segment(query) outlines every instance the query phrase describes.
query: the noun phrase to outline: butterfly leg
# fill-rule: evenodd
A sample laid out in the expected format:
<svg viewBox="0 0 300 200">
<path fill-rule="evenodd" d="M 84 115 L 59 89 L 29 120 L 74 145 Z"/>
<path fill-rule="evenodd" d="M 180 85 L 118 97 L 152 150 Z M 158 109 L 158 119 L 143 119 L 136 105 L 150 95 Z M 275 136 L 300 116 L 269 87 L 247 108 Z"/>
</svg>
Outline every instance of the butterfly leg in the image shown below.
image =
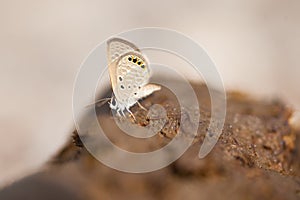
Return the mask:
<svg viewBox="0 0 300 200">
<path fill-rule="evenodd" d="M 126 109 L 130 114 L 133 118 L 134 120 L 135 122 L 136 120 L 136 119 L 134 115 L 130 110 L 131 109 L 126 108 Z"/>
<path fill-rule="evenodd" d="M 146 111 L 148 111 L 144 106 L 143 107 L 139 101 L 137 101 L 138 106 L 142 109 Z"/>
<path fill-rule="evenodd" d="M 121 117 L 121 116 L 125 116 L 124 115 L 123 111 L 119 108 L 117 110 L 117 115 Z"/>
<path fill-rule="evenodd" d="M 120 110 L 123 117 L 125 117 L 126 116 L 124 112 L 124 110 Z"/>
</svg>

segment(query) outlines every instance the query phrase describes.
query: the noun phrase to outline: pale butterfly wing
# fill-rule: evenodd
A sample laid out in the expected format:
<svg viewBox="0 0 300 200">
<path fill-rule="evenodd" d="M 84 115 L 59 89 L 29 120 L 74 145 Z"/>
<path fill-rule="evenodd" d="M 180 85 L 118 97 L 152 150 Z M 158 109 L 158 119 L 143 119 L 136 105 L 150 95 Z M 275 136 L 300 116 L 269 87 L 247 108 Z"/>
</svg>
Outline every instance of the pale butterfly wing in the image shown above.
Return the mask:
<svg viewBox="0 0 300 200">
<path fill-rule="evenodd" d="M 153 92 L 158 91 L 161 89 L 161 86 L 154 84 L 148 84 L 144 86 L 138 91 L 137 98 L 140 99 L 146 97 L 153 93 Z"/>
<path fill-rule="evenodd" d="M 151 94 L 155 91 L 162 89 L 160 86 L 153 84 L 148 84 L 150 77 L 150 71 L 148 63 L 144 56 L 140 52 L 138 48 L 134 45 L 122 39 L 115 38 L 108 41 L 108 53 L 109 70 L 113 91 L 116 99 L 121 110 L 126 108 L 128 109 L 138 101 L 138 100 Z"/>
<path fill-rule="evenodd" d="M 139 48 L 137 47 L 133 44 L 123 39 L 119 38 L 112 38 L 107 41 L 107 54 L 108 62 L 109 64 L 116 60 L 121 56 L 126 53 L 132 51 L 136 51 L 140 52 Z"/>
<path fill-rule="evenodd" d="M 128 52 L 133 51 L 140 51 L 135 45 L 123 39 L 119 38 L 112 38 L 107 41 L 107 58 L 111 83 L 113 90 L 115 90 L 115 87 L 117 83 L 116 75 L 117 67 L 117 60 L 123 55 Z"/>
<path fill-rule="evenodd" d="M 136 103 L 138 99 L 142 98 L 143 89 L 145 85 L 149 82 L 150 74 L 150 70 L 148 64 L 146 60 L 142 54 L 138 52 L 129 52 L 120 57 L 120 58 L 117 62 L 117 86 L 115 90 L 115 95 L 119 102 L 128 106 L 129 107 Z"/>
</svg>

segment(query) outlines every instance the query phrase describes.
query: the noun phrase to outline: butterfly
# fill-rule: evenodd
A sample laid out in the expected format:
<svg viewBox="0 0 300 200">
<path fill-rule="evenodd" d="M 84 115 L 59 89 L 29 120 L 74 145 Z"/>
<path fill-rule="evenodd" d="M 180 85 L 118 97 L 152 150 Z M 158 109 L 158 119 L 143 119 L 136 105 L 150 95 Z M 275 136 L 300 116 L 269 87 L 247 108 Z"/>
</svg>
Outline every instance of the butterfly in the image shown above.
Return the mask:
<svg viewBox="0 0 300 200">
<path fill-rule="evenodd" d="M 161 86 L 154 84 L 149 84 L 149 80 L 151 76 L 150 68 L 147 60 L 138 47 L 126 40 L 119 38 L 112 38 L 107 41 L 107 54 L 108 66 L 113 95 L 110 102 L 110 108 L 117 111 L 118 115 L 125 116 L 124 111 L 128 112 L 134 117 L 134 116 L 130 110 L 131 107 L 137 103 L 141 107 L 143 108 L 138 101 L 143 98 L 146 97 L 156 91 L 160 91 Z"/>
</svg>

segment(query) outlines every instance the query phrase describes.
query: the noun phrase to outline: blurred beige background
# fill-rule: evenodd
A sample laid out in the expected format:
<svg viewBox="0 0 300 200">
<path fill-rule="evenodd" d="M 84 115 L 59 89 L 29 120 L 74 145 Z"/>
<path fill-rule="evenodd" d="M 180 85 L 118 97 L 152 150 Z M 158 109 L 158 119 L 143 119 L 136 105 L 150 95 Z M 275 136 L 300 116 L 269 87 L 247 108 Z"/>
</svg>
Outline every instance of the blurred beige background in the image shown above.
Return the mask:
<svg viewBox="0 0 300 200">
<path fill-rule="evenodd" d="M 274 96 L 282 98 L 298 109 L 300 108 L 299 78 L 300 28 L 300 0 L 252 0 L 244 1 L 240 0 L 222 1 L 211 0 L 203 1 L 197 0 L 173 1 L 169 0 L 161 1 L 82 1 L 72 0 L 66 1 L 0 0 L 0 89 L 1 93 L 0 116 L 0 132 L 1 136 L 0 155 L 0 185 L 6 184 L 34 171 L 46 161 L 64 144 L 73 128 L 72 113 L 72 89 L 76 74 L 82 61 L 95 46 L 113 34 L 133 28 L 149 26 L 163 27 L 177 30 L 191 37 L 204 47 L 215 62 L 223 78 L 226 88 L 244 90 L 261 97 L 269 98 Z"/>
</svg>

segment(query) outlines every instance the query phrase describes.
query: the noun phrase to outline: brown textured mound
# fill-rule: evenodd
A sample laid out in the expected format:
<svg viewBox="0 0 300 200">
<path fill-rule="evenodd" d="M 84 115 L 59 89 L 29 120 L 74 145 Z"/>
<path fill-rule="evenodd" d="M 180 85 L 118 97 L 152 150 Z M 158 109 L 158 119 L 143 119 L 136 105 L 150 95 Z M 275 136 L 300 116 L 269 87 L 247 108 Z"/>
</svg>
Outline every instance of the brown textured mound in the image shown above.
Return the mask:
<svg viewBox="0 0 300 200">
<path fill-rule="evenodd" d="M 200 105 L 200 126 L 194 143 L 182 157 L 167 167 L 154 172 L 143 174 L 129 174 L 110 169 L 94 159 L 84 147 L 78 135 L 74 132 L 73 138 L 45 169 L 39 173 L 14 184 L 0 192 L 0 199 L 18 199 L 27 196 L 33 199 L 39 199 L 43 196 L 47 199 L 65 199 L 69 198 L 78 199 L 300 199 L 300 192 L 299 135 L 290 126 L 288 122 L 292 112 L 279 101 L 268 102 L 255 100 L 238 93 L 229 93 L 227 100 L 227 113 L 225 125 L 221 137 L 211 153 L 203 159 L 198 159 L 198 152 L 203 140 L 210 118 L 210 99 L 206 87 L 202 85 L 193 85 L 198 97 Z M 102 125 L 107 127 L 108 137 L 118 146 L 131 151 L 140 152 L 152 151 L 166 144 L 175 136 L 180 125 L 180 109 L 174 95 L 166 89 L 162 89 L 141 102 L 148 109 L 153 103 L 162 105 L 167 111 L 168 120 L 163 129 L 155 137 L 143 141 L 134 139 L 121 133 L 112 120 L 107 114 L 109 109 L 104 107 L 98 108 L 99 121 Z M 136 105 L 132 110 L 136 118 L 136 123 L 142 126 L 149 125 L 150 121 L 146 116 L 146 112 Z"/>
</svg>

